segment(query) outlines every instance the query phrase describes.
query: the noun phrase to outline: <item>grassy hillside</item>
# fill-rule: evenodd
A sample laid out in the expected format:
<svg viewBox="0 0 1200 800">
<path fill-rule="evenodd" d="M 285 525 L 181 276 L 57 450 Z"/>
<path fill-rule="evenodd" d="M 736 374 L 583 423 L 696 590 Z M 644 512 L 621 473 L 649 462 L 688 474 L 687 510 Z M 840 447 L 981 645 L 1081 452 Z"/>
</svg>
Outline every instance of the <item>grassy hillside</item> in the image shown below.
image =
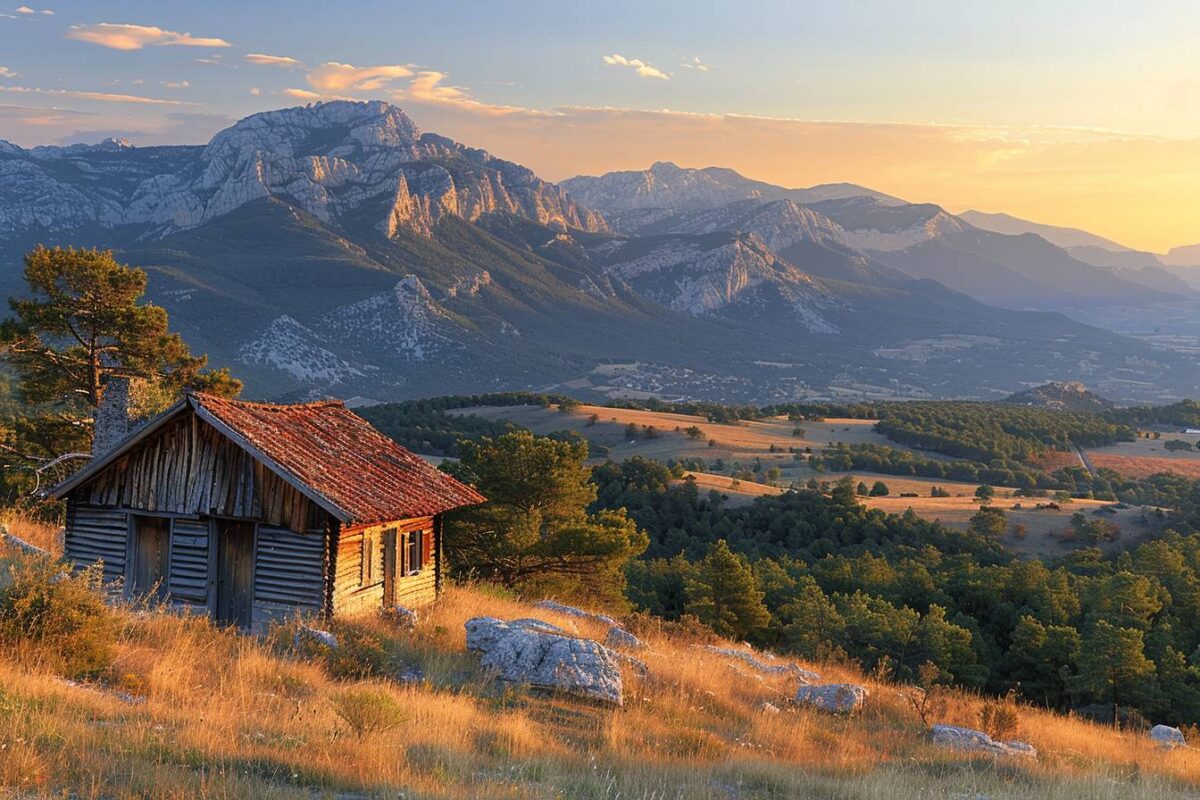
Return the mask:
<svg viewBox="0 0 1200 800">
<path fill-rule="evenodd" d="M 560 616 L 476 587 L 454 587 L 406 633 L 373 616 L 342 622 L 332 628 L 344 645 L 334 654 L 292 652 L 287 629 L 257 640 L 214 629 L 207 621 L 131 608 L 116 609 L 113 665 L 88 682 L 69 683 L 52 670 L 55 660 L 28 646 L 0 650 L 0 796 L 91 798 L 394 798 L 889 798 L 1037 797 L 1056 798 L 1191 798 L 1200 784 L 1200 761 L 1192 750 L 1160 751 L 1141 734 L 1125 733 L 1032 709 L 1020 709 L 1019 737 L 1038 747 L 1039 760 L 1009 761 L 944 750 L 929 742 L 901 687 L 878 682 L 843 664 L 803 663 L 830 681 L 859 681 L 872 691 L 865 709 L 858 717 L 834 717 L 789 706 L 795 679 L 758 679 L 697 645 L 712 641 L 697 631 L 665 629 L 644 618 L 626 621 L 647 643 L 648 680 L 627 673 L 625 706 L 614 709 L 492 682 L 465 647 L 463 623 L 472 616 L 538 617 L 595 638 L 604 631 L 590 622 Z M 935 722 L 979 725 L 980 698 L 952 692 Z M 778 714 L 759 710 L 765 700 L 783 709 Z"/>
</svg>

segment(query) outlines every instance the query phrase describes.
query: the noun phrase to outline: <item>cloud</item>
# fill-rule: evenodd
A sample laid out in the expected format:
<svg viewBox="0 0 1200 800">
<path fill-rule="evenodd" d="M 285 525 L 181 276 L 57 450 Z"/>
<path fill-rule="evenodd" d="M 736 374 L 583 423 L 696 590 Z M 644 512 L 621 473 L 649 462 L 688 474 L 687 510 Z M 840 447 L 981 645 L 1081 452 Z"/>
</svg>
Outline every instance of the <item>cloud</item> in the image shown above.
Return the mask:
<svg viewBox="0 0 1200 800">
<path fill-rule="evenodd" d="M 259 87 L 251 87 L 249 90 L 249 94 L 253 96 L 257 97 L 261 95 L 261 91 Z"/>
<path fill-rule="evenodd" d="M 439 71 L 425 70 L 417 73 L 406 88 L 394 90 L 391 95 L 392 99 L 398 102 L 409 102 L 439 105 L 463 111 L 490 116 L 514 114 L 530 114 L 537 115 L 548 113 L 517 106 L 490 104 L 475 98 L 463 87 L 443 84 L 448 75 Z"/>
<path fill-rule="evenodd" d="M 56 108 L 50 108 L 0 103 L 0 122 L 34 127 L 39 129 L 43 128 L 77 124 L 96 115 L 87 112 Z"/>
<path fill-rule="evenodd" d="M 689 61 L 686 61 L 680 64 L 680 67 L 691 70 L 703 72 L 709 71 L 710 66 L 702 62 L 701 58 L 697 56 Z"/>
<path fill-rule="evenodd" d="M 323 94 L 336 94 L 350 92 L 368 92 L 380 90 L 398 79 L 412 76 L 414 72 L 411 67 L 403 65 L 386 65 L 361 67 L 335 62 L 326 62 L 308 72 L 306 77 L 308 82 L 314 89 Z"/>
<path fill-rule="evenodd" d="M 283 56 L 279 56 L 256 53 L 251 53 L 244 56 L 244 60 L 251 64 L 280 67 L 285 68 L 299 68 L 303 66 L 302 62 L 294 58 Z"/>
<path fill-rule="evenodd" d="M 36 95 L 104 102 L 144 105 L 183 106 L 198 105 L 195 103 L 182 101 L 153 98 L 137 95 L 58 89 L 44 89 L 40 88 L 0 86 L 0 92 L 4 92 L 29 95 Z"/>
<path fill-rule="evenodd" d="M 162 84 L 166 89 L 178 90 L 190 88 L 190 82 L 186 80 L 180 81 L 163 81 Z"/>
<path fill-rule="evenodd" d="M 4 66 L 0 66 L 0 78 L 16 78 L 21 77 L 21 73 L 12 70 Z"/>
<path fill-rule="evenodd" d="M 283 90 L 281 94 L 291 98 L 308 101 L 318 101 L 324 99 L 320 93 L 302 89 L 292 88 L 288 88 Z"/>
<path fill-rule="evenodd" d="M 189 33 L 181 33 L 163 29 L 156 26 L 148 26 L 132 24 L 120 24 L 103 22 L 89 25 L 72 25 L 66 34 L 67 38 L 83 41 L 109 48 L 126 51 L 139 50 L 147 46 L 198 46 L 219 48 L 232 46 L 229 42 L 219 38 L 194 37 Z"/>
<path fill-rule="evenodd" d="M 602 56 L 603 64 L 610 66 L 628 67 L 635 70 L 639 77 L 665 80 L 669 80 L 671 76 L 639 59 L 629 59 L 619 54 Z"/>
</svg>

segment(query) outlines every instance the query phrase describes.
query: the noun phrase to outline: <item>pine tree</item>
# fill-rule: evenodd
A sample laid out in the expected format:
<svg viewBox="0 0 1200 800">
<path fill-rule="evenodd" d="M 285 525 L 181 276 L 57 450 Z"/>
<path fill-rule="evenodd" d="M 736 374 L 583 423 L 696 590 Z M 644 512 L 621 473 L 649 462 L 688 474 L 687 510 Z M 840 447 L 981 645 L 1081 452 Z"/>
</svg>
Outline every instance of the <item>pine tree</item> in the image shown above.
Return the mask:
<svg viewBox="0 0 1200 800">
<path fill-rule="evenodd" d="M 490 500 L 487 504 L 451 515 L 447 520 L 446 551 L 453 575 L 460 577 L 479 577 L 532 593 L 552 594 L 564 599 L 581 599 L 612 607 L 624 607 L 625 564 L 646 550 L 650 540 L 621 509 L 587 513 L 598 494 L 587 463 L 587 442 L 557 441 L 520 430 L 492 439 L 460 443 L 461 460 L 446 467 L 455 476 L 474 485 Z"/>
<path fill-rule="evenodd" d="M 1102 619 L 1097 621 L 1085 637 L 1079 658 L 1079 673 L 1076 684 L 1079 689 L 1111 705 L 1111 717 L 1115 725 L 1119 719 L 1119 709 L 1122 704 L 1132 704 L 1148 695 L 1151 681 L 1156 671 L 1155 664 L 1145 657 L 1143 634 L 1140 630 L 1115 626 Z"/>
<path fill-rule="evenodd" d="M 764 594 L 758 587 L 750 566 L 744 557 L 732 552 L 723 538 L 715 542 L 699 565 L 696 575 L 689 579 L 687 612 L 694 615 L 721 635 L 734 638 L 747 638 L 764 628 L 770 620 L 770 614 L 763 601 Z"/>
<path fill-rule="evenodd" d="M 145 271 L 118 264 L 110 251 L 37 248 L 26 255 L 24 275 L 32 297 L 9 300 L 16 319 L 5 322 L 4 333 L 8 357 L 20 375 L 22 395 L 29 403 L 47 403 L 59 408 L 98 407 L 107 375 L 141 378 L 175 391 L 191 387 L 228 396 L 236 395 L 242 386 L 225 370 L 205 371 L 206 356 L 193 356 L 180 336 L 169 331 L 166 310 L 142 301 L 148 280 Z"/>
</svg>

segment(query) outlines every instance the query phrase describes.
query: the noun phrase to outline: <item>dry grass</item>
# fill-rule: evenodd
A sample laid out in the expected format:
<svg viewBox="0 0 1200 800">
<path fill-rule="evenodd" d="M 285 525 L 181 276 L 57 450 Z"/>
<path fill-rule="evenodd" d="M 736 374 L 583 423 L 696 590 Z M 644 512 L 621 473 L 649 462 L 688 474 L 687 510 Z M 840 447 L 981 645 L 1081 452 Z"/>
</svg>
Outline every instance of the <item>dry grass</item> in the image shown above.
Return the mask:
<svg viewBox="0 0 1200 800">
<path fill-rule="evenodd" d="M 994 798 L 1184 798 L 1200 788 L 1200 760 L 1190 751 L 1162 753 L 1140 737 L 1029 709 L 1021 713 L 1021 734 L 1043 753 L 1037 763 L 999 763 L 932 748 L 897 687 L 871 682 L 844 665 L 811 665 L 828 679 L 866 682 L 873 694 L 862 716 L 837 719 L 787 706 L 795 684 L 779 679 L 759 680 L 680 636 L 644 630 L 651 679 L 626 678 L 626 707 L 617 710 L 494 684 L 479 672 L 476 657 L 465 652 L 464 622 L 472 616 L 539 617 L 592 637 L 604 634 L 596 623 L 551 614 L 495 593 L 452 587 L 412 632 L 395 631 L 374 616 L 347 623 L 381 641 L 389 654 L 388 674 L 397 675 L 415 665 L 424 670 L 424 682 L 407 686 L 385 676 L 363 681 L 335 681 L 321 664 L 273 651 L 271 643 L 213 629 L 206 620 L 156 613 L 120 611 L 122 632 L 111 684 L 145 698 L 144 702 L 126 703 L 107 686 L 74 686 L 0 653 L 0 785 L 28 797 L 145 798 L 417 797 L 422 798 L 877 798 L 885 800 L 987 796 Z M 386 697 L 392 725 L 360 737 L 345 720 L 346 695 Z M 944 721 L 977 725 L 980 698 L 954 694 Z M 777 715 L 757 710 L 765 699 L 785 709 Z"/>
<path fill-rule="evenodd" d="M 26 542 L 56 555 L 61 555 L 63 546 L 62 537 L 62 529 L 60 525 L 34 519 L 18 513 L 7 512 L 0 515 L 0 523 L 6 528 L 8 532 Z"/>
</svg>

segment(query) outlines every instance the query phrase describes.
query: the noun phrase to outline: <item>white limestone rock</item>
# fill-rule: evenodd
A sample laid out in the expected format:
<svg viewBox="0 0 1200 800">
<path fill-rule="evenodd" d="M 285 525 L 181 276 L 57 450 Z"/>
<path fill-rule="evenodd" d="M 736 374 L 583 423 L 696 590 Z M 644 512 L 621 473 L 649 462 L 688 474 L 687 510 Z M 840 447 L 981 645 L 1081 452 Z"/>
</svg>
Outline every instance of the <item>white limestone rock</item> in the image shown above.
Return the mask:
<svg viewBox="0 0 1200 800">
<path fill-rule="evenodd" d="M 932 743 L 953 749 L 988 754 L 999 757 L 1007 756 L 1033 758 L 1037 757 L 1036 749 L 1027 743 L 1012 741 L 1005 742 L 993 740 L 991 736 L 981 731 L 950 725 L 935 725 L 929 730 Z"/>
<path fill-rule="evenodd" d="M 824 712 L 838 714 L 851 713 L 861 710 L 869 693 L 862 685 L 842 684 L 806 685 L 799 687 L 794 699 L 797 704 L 808 706 Z"/>
<path fill-rule="evenodd" d="M 592 640 L 571 637 L 552 631 L 554 627 L 537 620 L 520 620 L 509 622 L 487 617 L 469 619 L 465 624 L 468 649 L 482 653 L 481 665 L 494 671 L 500 680 L 559 691 L 619 706 L 623 704 L 623 686 L 620 658 L 601 644 Z"/>
<path fill-rule="evenodd" d="M 763 659 L 748 651 L 732 648 L 728 648 L 706 645 L 704 649 L 712 653 L 736 659 L 762 673 L 767 675 L 796 677 L 801 683 L 808 684 L 815 683 L 821 679 L 819 674 L 788 663 L 772 663 L 765 659 L 773 659 L 770 653 L 763 653 Z"/>
<path fill-rule="evenodd" d="M 613 648 L 636 649 L 642 649 L 646 646 L 637 636 L 619 626 L 612 626 L 607 632 L 605 639 L 606 646 Z"/>
<path fill-rule="evenodd" d="M 1171 749 L 1186 746 L 1186 740 L 1184 735 L 1180 729 L 1161 724 L 1152 727 L 1149 733 L 1149 738 L 1161 747 Z"/>
</svg>

